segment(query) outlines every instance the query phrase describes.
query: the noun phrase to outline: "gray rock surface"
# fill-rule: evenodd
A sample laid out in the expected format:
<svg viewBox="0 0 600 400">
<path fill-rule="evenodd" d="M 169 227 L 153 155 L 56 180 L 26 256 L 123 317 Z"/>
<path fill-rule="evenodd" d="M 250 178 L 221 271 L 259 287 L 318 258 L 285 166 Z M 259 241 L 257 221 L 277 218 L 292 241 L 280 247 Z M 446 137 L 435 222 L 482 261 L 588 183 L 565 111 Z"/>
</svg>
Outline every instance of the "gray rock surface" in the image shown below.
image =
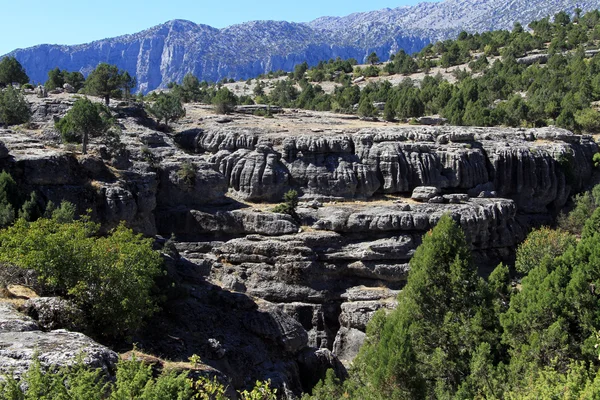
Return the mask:
<svg viewBox="0 0 600 400">
<path fill-rule="evenodd" d="M 77 307 L 73 302 L 57 297 L 40 297 L 30 299 L 23 305 L 24 313 L 36 320 L 40 327 L 45 330 L 50 330 L 63 329 L 79 331 L 85 330 L 85 316 L 82 310 Z"/>
<path fill-rule="evenodd" d="M 83 362 L 93 368 L 99 368 L 107 372 L 112 371 L 118 359 L 117 354 L 80 333 L 58 330 L 47 332 L 40 331 L 36 323 L 30 318 L 18 312 L 10 304 L 0 304 L 0 372 L 9 373 L 19 376 L 26 372 L 36 353 L 43 367 L 55 366 L 61 367 L 75 364 L 78 354 L 83 353 Z"/>
<path fill-rule="evenodd" d="M 411 196 L 413 200 L 422 201 L 426 201 L 440 196 L 436 196 L 440 193 L 440 189 L 436 187 L 426 186 L 419 186 L 414 189 Z"/>
</svg>

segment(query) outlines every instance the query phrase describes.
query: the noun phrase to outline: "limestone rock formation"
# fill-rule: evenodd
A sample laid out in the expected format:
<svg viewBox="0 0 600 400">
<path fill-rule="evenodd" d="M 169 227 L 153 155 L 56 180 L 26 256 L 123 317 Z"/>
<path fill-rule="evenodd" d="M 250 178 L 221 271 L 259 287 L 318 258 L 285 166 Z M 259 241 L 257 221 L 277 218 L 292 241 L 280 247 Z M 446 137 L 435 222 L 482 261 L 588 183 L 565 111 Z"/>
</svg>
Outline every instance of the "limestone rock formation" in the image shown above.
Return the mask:
<svg viewBox="0 0 600 400">
<path fill-rule="evenodd" d="M 74 364 L 79 353 L 83 354 L 83 362 L 93 368 L 99 368 L 107 372 L 112 371 L 118 359 L 116 353 L 101 345 L 81 333 L 71 332 L 62 329 L 45 332 L 41 331 L 33 320 L 18 312 L 10 304 L 0 304 L 0 372 L 5 373 L 11 373 L 17 376 L 22 375 L 27 369 L 36 353 L 39 360 L 44 367 L 54 366 L 61 367 Z"/>
</svg>

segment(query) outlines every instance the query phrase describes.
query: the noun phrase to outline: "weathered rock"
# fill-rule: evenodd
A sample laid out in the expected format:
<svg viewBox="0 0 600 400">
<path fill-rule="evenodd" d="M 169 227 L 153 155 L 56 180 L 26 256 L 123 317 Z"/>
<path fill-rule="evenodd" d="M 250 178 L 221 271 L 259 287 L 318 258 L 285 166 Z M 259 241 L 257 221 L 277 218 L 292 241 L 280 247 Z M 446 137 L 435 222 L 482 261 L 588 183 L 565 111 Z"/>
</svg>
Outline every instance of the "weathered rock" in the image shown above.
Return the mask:
<svg viewBox="0 0 600 400">
<path fill-rule="evenodd" d="M 280 155 L 269 146 L 259 145 L 253 150 L 240 149 L 232 153 L 228 151 L 222 151 L 216 154 L 210 161 L 216 165 L 223 176 L 225 176 L 234 195 L 244 200 L 257 201 L 277 201 L 282 198 L 288 184 L 289 174 L 287 170 L 280 162 Z"/>
<path fill-rule="evenodd" d="M 39 297 L 35 291 L 28 287 L 17 284 L 8 284 L 6 289 L 11 298 L 30 299 Z"/>
<path fill-rule="evenodd" d="M 419 117 L 417 120 L 418 123 L 424 125 L 431 125 L 435 126 L 444 125 L 447 123 L 447 119 L 437 116 L 422 116 L 424 117 Z"/>
<path fill-rule="evenodd" d="M 46 88 L 42 85 L 38 85 L 36 88 L 35 92 L 38 98 L 44 98 L 48 97 L 48 94 Z"/>
<path fill-rule="evenodd" d="M 99 368 L 106 372 L 112 371 L 118 359 L 117 354 L 105 347 L 100 345 L 81 333 L 70 332 L 65 330 L 56 330 L 49 332 L 42 332 L 31 318 L 19 313 L 11 306 L 7 304 L 0 304 L 0 372 L 9 373 L 20 376 L 26 372 L 36 354 L 43 367 L 62 367 L 75 364 L 78 354 L 83 353 L 83 363 L 93 368 Z"/>
<path fill-rule="evenodd" d="M 9 152 L 4 143 L 0 142 L 0 159 L 3 159 L 8 157 L 9 156 Z"/>
<path fill-rule="evenodd" d="M 343 379 L 347 378 L 348 374 L 344 366 L 330 350 L 322 348 L 320 349 L 307 349 L 298 355 L 298 360 L 303 387 L 308 388 L 314 387 L 322 378 L 328 369 L 333 369 L 335 374 L 339 379 Z"/>
<path fill-rule="evenodd" d="M 9 332 L 26 332 L 39 330 L 38 324 L 31 318 L 20 313 L 9 303 L 0 303 L 0 333 Z"/>
<path fill-rule="evenodd" d="M 76 91 L 74 87 L 70 84 L 69 83 L 65 83 L 63 86 L 64 92 L 69 93 L 75 93 Z"/>
<path fill-rule="evenodd" d="M 470 197 L 469 196 L 468 194 L 446 194 L 448 195 L 443 195 L 444 200 L 445 200 L 450 203 L 457 204 L 459 204 L 468 201 Z"/>
<path fill-rule="evenodd" d="M 77 307 L 73 302 L 57 297 L 42 297 L 28 300 L 23 307 L 25 313 L 37 321 L 40 327 L 46 330 L 65 329 L 79 331 L 85 330 L 85 316 L 82 310 Z"/>
<path fill-rule="evenodd" d="M 188 160 L 162 162 L 159 174 L 159 183 L 157 197 L 156 195 L 157 206 L 167 208 L 182 206 L 190 208 L 196 207 L 208 204 L 217 204 L 225 202 L 224 195 L 227 191 L 227 183 L 224 176 L 212 168 L 208 163 L 201 161 L 194 161 L 193 163 Z M 185 176 L 181 171 L 181 166 L 183 162 L 190 162 L 193 169 L 190 176 Z"/>
<path fill-rule="evenodd" d="M 335 354 L 341 362 L 347 365 L 358 355 L 358 353 L 366 338 L 365 332 L 352 328 L 342 327 L 338 330 L 333 349 L 333 354 Z"/>
<path fill-rule="evenodd" d="M 446 200 L 445 199 L 443 196 L 434 196 L 428 200 L 428 203 L 437 204 L 441 204 L 445 203 Z"/>
<path fill-rule="evenodd" d="M 144 133 L 140 135 L 140 139 L 142 143 L 148 146 L 154 147 L 155 146 L 161 146 L 165 145 L 165 141 L 164 136 L 156 132 L 147 132 L 149 133 Z"/>
<path fill-rule="evenodd" d="M 418 201 L 427 201 L 440 196 L 436 196 L 441 192 L 437 187 L 422 186 L 414 188 L 411 198 Z"/>
</svg>

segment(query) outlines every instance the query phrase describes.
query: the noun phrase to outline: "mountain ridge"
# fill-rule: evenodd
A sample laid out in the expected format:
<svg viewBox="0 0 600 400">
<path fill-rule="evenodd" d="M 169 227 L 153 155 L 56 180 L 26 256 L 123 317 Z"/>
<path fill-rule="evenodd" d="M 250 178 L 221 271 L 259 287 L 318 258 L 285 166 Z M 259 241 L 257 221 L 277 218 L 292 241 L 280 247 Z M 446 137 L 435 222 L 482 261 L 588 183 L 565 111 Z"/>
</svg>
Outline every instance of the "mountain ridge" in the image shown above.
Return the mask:
<svg viewBox="0 0 600 400">
<path fill-rule="evenodd" d="M 221 29 L 183 19 L 174 19 L 139 32 L 75 45 L 57 45 L 43 44 L 24 49 L 17 49 L 8 54 L 19 59 L 33 82 L 45 82 L 48 71 L 56 67 L 88 74 L 100 61 L 114 64 L 138 77 L 138 91 L 145 92 L 162 87 L 173 81 L 180 82 L 187 73 L 192 73 L 202 80 L 217 81 L 223 78 L 247 79 L 269 71 L 281 69 L 291 71 L 296 64 L 306 61 L 312 65 L 331 58 L 355 58 L 361 62 L 374 50 L 384 61 L 391 54 L 401 49 L 411 53 L 419 50 L 430 42 L 454 37 L 461 31 L 478 32 L 495 29 L 509 29 L 514 22 L 526 23 L 564 10 L 570 13 L 577 7 L 585 11 L 600 7 L 600 0 L 591 0 L 574 3 L 570 0 L 511 0 L 500 4 L 491 0 L 447 0 L 439 3 L 422 3 L 411 7 L 405 6 L 355 13 L 341 17 L 321 17 L 307 23 L 261 20 L 232 25 Z"/>
</svg>

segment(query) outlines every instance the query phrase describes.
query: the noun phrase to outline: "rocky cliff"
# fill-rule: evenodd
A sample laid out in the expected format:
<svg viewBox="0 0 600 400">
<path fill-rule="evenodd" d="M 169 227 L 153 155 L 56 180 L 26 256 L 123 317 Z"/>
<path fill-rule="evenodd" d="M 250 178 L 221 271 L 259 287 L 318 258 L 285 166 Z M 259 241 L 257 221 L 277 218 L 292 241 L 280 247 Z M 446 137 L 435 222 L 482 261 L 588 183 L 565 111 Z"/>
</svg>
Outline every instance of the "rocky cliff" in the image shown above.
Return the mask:
<svg viewBox="0 0 600 400">
<path fill-rule="evenodd" d="M 0 131 L 0 167 L 9 170 L 25 191 L 37 190 L 43 202 L 69 200 L 83 213 L 88 208 L 107 230 L 122 220 L 145 234 L 177 237 L 168 272 L 179 289 L 151 324 L 153 329 L 141 333 L 135 340 L 143 348 L 177 361 L 198 353 L 207 363 L 229 376 L 238 389 L 255 380 L 271 378 L 280 387 L 297 393 L 310 387 L 327 367 L 334 366 L 340 375 L 345 372 L 334 356 L 350 363 L 362 343 L 367 322 L 377 309 L 395 307 L 395 297 L 404 285 L 411 256 L 426 232 L 447 212 L 463 227 L 482 274 L 512 257 L 515 247 L 535 223 L 549 223 L 572 195 L 586 187 L 592 175 L 592 156 L 599 148 L 592 138 L 556 128 L 524 129 L 405 126 L 381 122 L 371 122 L 325 113 L 288 110 L 272 118 L 236 114 L 225 120 L 215 116 L 210 108 L 188 103 L 186 117 L 164 134 L 135 106 L 117 106 L 113 111 L 122 132 L 119 147 L 95 137 L 86 156 L 60 143 L 53 127 L 53 117 L 63 115 L 73 102 L 67 94 L 42 99 L 28 96 L 35 112 L 32 126 Z M 301 195 L 297 218 L 270 211 L 288 189 L 296 189 Z M 192 172 L 182 173 L 182 164 L 191 166 Z"/>
<path fill-rule="evenodd" d="M 383 59 L 402 48 L 409 53 L 418 51 L 428 43 L 456 36 L 461 31 L 478 32 L 495 29 L 511 29 L 514 22 L 527 23 L 564 10 L 570 13 L 577 7 L 587 11 L 600 7 L 600 0 L 581 1 L 576 4 L 569 0 L 551 1 L 547 0 L 498 2 L 490 0 L 447 0 L 439 3 L 422 3 L 413 7 L 402 7 L 355 14 L 344 17 L 324 17 L 304 24 L 275 21 L 255 21 L 219 29 L 182 20 L 174 20 L 138 33 L 72 46 L 46 44 L 11 52 L 24 66 L 30 78 L 35 82 L 45 82 L 48 71 L 56 67 L 87 74 L 100 62 L 115 64 L 138 78 L 138 90 L 144 92 L 165 86 L 172 81 L 180 82 L 186 73 L 193 73 L 202 80 L 217 81 L 223 78 L 246 79 L 274 70 L 291 71 L 295 65 L 306 61 L 312 65 L 331 58 L 354 58 L 362 62 L 373 50 Z"/>
</svg>

